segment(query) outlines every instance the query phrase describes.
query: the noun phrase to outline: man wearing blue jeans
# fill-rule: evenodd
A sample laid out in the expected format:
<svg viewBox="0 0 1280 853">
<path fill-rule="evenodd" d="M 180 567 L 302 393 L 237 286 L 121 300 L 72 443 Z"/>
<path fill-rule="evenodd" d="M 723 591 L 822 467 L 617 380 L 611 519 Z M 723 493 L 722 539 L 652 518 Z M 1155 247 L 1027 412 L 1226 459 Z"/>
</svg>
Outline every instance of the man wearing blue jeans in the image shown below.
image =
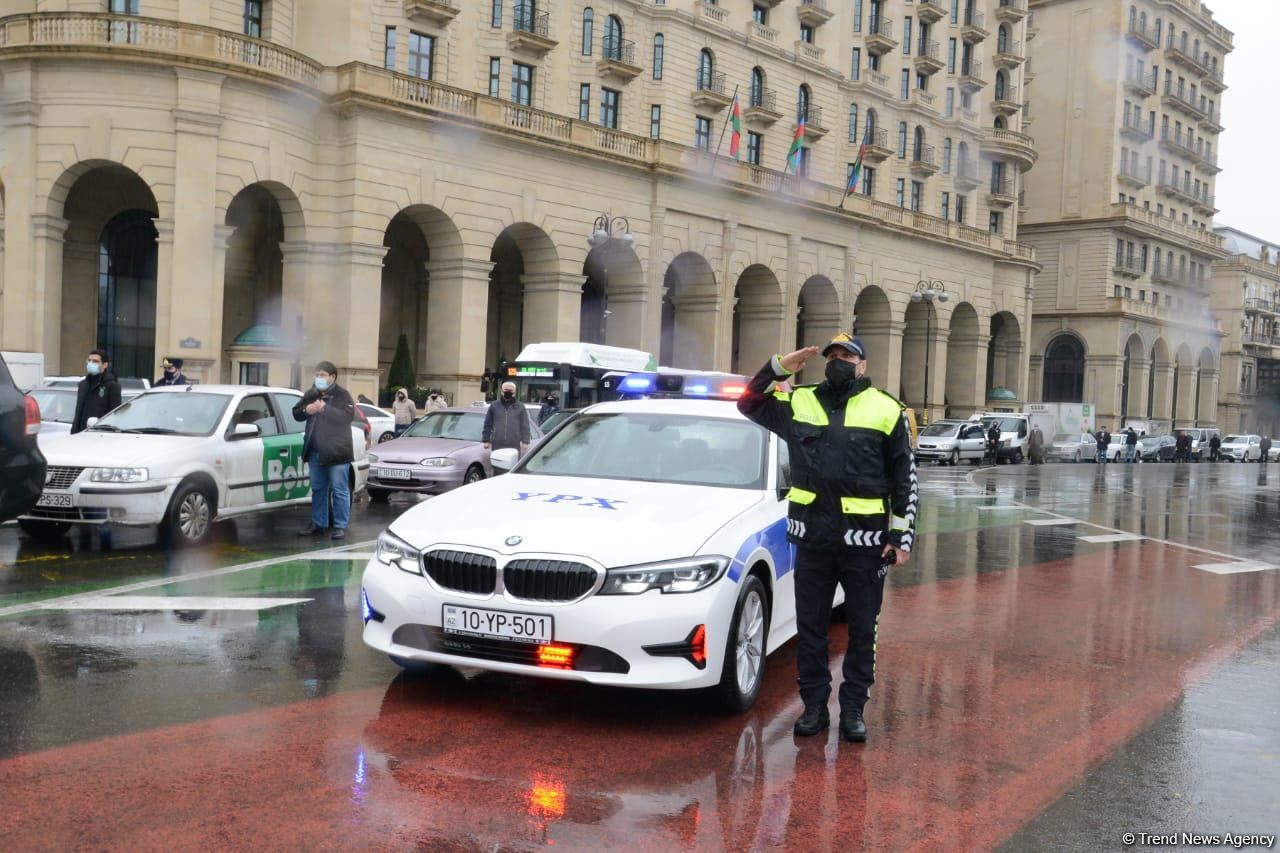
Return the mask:
<svg viewBox="0 0 1280 853">
<path fill-rule="evenodd" d="M 330 362 L 322 361 L 315 367 L 313 387 L 306 391 L 293 410 L 294 418 L 306 420 L 302 457 L 308 461 L 312 494 L 311 519 L 298 533 L 305 536 L 319 535 L 332 528 L 332 539 L 345 539 L 349 519 L 351 498 L 348 480 L 350 465 L 354 458 L 354 445 L 351 426 L 355 418 L 355 405 L 349 393 L 337 384 L 338 369 Z"/>
</svg>

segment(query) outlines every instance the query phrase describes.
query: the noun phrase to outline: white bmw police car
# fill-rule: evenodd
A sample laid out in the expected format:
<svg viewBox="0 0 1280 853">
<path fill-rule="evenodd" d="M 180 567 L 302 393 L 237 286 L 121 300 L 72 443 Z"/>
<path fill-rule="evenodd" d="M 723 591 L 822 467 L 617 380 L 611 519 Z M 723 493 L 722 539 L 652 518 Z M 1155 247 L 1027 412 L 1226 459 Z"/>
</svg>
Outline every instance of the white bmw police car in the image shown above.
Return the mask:
<svg viewBox="0 0 1280 853">
<path fill-rule="evenodd" d="M 62 536 L 71 524 L 157 525 L 178 544 L 195 544 L 205 538 L 213 521 L 310 501 L 309 469 L 302 457 L 305 421 L 294 420 L 291 410 L 302 394 L 292 389 L 234 385 L 191 385 L 153 389 L 132 399 L 94 423 L 88 430 L 68 437 L 45 449 L 48 465 L 44 490 L 35 507 L 18 521 L 23 531 L 42 540 Z M 353 492 L 364 488 L 368 471 L 363 430 L 354 423 L 352 429 L 355 454 L 350 481 Z"/>
<path fill-rule="evenodd" d="M 597 404 L 562 424 L 504 475 L 464 487 L 411 508 L 384 531 L 363 576 L 364 641 L 405 668 L 447 664 L 622 686 L 687 689 L 714 687 L 723 705 L 736 711 L 749 707 L 759 691 L 765 655 L 794 636 L 793 547 L 786 540 L 786 492 L 789 486 L 785 444 L 741 415 L 729 400 L 648 399 Z"/>
</svg>

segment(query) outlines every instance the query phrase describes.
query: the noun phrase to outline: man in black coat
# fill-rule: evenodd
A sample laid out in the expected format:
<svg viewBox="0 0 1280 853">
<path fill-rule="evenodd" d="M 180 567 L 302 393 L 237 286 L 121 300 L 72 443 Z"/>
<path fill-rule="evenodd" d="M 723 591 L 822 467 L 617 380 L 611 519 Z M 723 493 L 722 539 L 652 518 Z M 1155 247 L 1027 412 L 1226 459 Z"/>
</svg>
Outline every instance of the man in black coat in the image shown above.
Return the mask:
<svg viewBox="0 0 1280 853">
<path fill-rule="evenodd" d="M 163 376 L 153 383 L 153 387 L 181 386 L 190 385 L 182 371 L 183 359 L 177 358 L 165 358 L 162 363 Z"/>
<path fill-rule="evenodd" d="M 501 387 L 501 398 L 490 404 L 486 414 L 482 434 L 483 447 L 488 450 L 510 448 L 518 448 L 522 455 L 527 449 L 531 439 L 531 432 L 528 413 L 523 404 L 516 400 L 516 385 L 511 382 L 504 382 Z"/>
<path fill-rule="evenodd" d="M 356 417 L 355 404 L 350 394 L 337 384 L 338 370 L 331 362 L 321 361 L 315 368 L 313 385 L 293 408 L 294 419 L 306 419 L 303 454 L 309 465 L 312 500 L 311 520 L 299 530 L 300 535 L 308 536 L 322 534 L 331 526 L 333 539 L 345 539 L 350 514 L 351 496 L 348 478 L 350 463 L 355 459 L 351 426 Z"/>
<path fill-rule="evenodd" d="M 89 354 L 86 361 L 86 376 L 78 382 L 76 407 L 70 432 L 74 434 L 86 430 L 89 418 L 100 418 L 121 405 L 121 388 L 117 379 L 110 371 L 110 363 L 107 351 L 100 349 L 93 349 Z"/>
</svg>

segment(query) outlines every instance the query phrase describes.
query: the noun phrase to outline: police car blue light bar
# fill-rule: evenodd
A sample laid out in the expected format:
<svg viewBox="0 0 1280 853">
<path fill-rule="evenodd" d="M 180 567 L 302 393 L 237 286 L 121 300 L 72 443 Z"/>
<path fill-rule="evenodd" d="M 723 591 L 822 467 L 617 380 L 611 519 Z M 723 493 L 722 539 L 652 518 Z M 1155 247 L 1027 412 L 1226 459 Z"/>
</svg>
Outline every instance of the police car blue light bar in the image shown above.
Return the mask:
<svg viewBox="0 0 1280 853">
<path fill-rule="evenodd" d="M 747 377 L 735 374 L 699 371 L 682 371 L 669 370 L 659 373 L 634 373 L 624 376 L 609 377 L 601 383 L 603 388 L 616 390 L 620 398 L 645 397 L 720 399 L 738 399 L 746 389 Z"/>
</svg>

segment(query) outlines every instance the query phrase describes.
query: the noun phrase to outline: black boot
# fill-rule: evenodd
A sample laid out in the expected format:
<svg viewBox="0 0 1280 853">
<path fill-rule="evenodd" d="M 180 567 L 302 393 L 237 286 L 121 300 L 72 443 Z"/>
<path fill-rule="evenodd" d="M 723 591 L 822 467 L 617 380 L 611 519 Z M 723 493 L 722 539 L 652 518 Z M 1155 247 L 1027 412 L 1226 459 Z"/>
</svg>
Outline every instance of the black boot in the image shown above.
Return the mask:
<svg viewBox="0 0 1280 853">
<path fill-rule="evenodd" d="M 298 535 L 303 536 L 313 536 L 325 534 L 326 529 L 315 526 L 312 522 L 308 521 L 298 532 Z"/>
<path fill-rule="evenodd" d="M 824 703 L 806 706 L 804 713 L 796 722 L 794 726 L 794 735 L 807 737 L 815 735 L 829 727 L 830 722 L 828 708 Z"/>
<path fill-rule="evenodd" d="M 863 719 L 862 708 L 857 708 L 849 711 L 842 711 L 840 722 L 840 731 L 844 741 L 855 742 L 865 742 L 867 738 L 867 728 Z"/>
</svg>

